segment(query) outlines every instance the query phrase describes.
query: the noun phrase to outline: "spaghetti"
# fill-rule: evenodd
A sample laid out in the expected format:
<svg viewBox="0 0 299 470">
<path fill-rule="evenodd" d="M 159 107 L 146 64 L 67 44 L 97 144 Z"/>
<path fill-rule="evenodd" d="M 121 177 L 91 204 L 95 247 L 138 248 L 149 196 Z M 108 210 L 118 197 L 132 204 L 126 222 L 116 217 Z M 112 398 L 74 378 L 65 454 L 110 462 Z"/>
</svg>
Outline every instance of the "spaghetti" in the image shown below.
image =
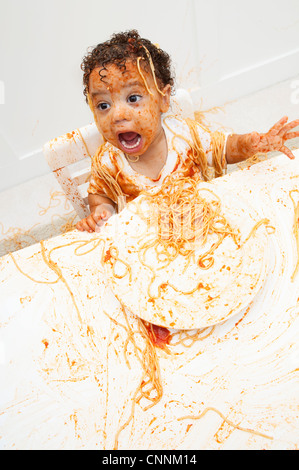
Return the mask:
<svg viewBox="0 0 299 470">
<path fill-rule="evenodd" d="M 252 429 L 242 427 L 233 423 L 233 422 L 227 419 L 220 411 L 213 407 L 206 407 L 200 414 L 196 415 L 191 415 L 180 417 L 179 416 L 178 421 L 181 421 L 187 419 L 198 420 L 202 418 L 207 412 L 212 411 L 216 413 L 229 425 L 241 431 L 249 433 L 268 439 L 273 440 L 273 437 Z"/>
<path fill-rule="evenodd" d="M 168 178 L 156 192 L 149 195 L 150 201 L 158 210 L 151 214 L 151 223 L 156 223 L 158 233 L 144 240 L 138 240 L 138 255 L 142 264 L 147 266 L 147 254 L 149 249 L 154 249 L 162 269 L 167 266 L 180 255 L 185 257 L 187 264 L 194 260 L 194 253 L 198 247 L 206 247 L 196 261 L 198 266 L 205 271 L 214 264 L 215 251 L 226 237 L 231 237 L 237 247 L 241 246 L 240 234 L 230 224 L 222 212 L 220 197 L 208 188 L 199 188 L 197 179 L 175 175 Z M 161 400 L 163 393 L 162 379 L 156 347 L 153 340 L 153 328 L 138 318 L 137 323 L 138 330 L 134 332 L 123 307 L 125 324 L 121 325 L 127 332 L 124 350 L 127 366 L 131 367 L 128 357 L 128 348 L 132 346 L 142 369 L 141 378 L 132 398 L 130 414 L 127 420 L 121 425 L 116 433 L 114 447 L 118 448 L 119 435 L 133 421 L 136 405 L 143 405 L 144 412 L 155 405 Z M 75 297 L 58 264 L 53 261 L 51 253 L 61 247 L 56 247 L 47 252 L 43 242 L 41 242 L 41 251 L 44 262 L 57 276 L 56 281 L 37 281 L 31 278 L 35 282 L 52 283 L 63 282 L 76 309 L 79 325 L 82 325 L 82 319 Z M 113 246 L 102 256 L 102 263 L 110 263 L 112 267 L 112 275 L 118 279 L 127 276 L 131 279 L 131 268 L 128 263 L 120 259 L 118 250 Z M 202 165 L 202 170 L 208 179 L 206 160 L 194 123 L 190 119 L 188 123 L 193 141 L 193 159 Z M 116 178 L 112 178 L 107 168 L 98 164 L 98 176 L 105 180 L 114 198 L 119 199 L 123 194 Z M 223 135 L 215 134 L 213 142 L 214 166 L 216 173 L 220 174 L 224 144 Z M 213 333 L 213 328 L 203 335 L 206 330 L 200 330 L 189 336 L 180 336 L 173 345 L 180 344 L 189 348 L 196 340 L 201 340 Z M 79 243 L 74 252 L 78 256 L 86 254 L 96 248 L 103 239 L 97 238 L 83 242 L 72 242 L 68 245 Z M 215 411 L 229 424 L 240 430 L 256 434 L 271 439 L 269 436 L 235 425 L 214 408 L 208 407 L 199 416 L 187 416 L 178 419 L 199 419 L 208 411 Z M 185 295 L 190 295 L 200 288 L 208 289 L 208 286 L 198 285 L 183 292 L 168 282 L 167 285 L 160 285 L 159 294 L 164 288 L 169 288 Z M 243 244 L 253 235 L 260 225 L 269 223 L 268 219 L 263 219 L 253 228 Z M 124 266 L 124 274 L 118 275 L 115 268 L 118 261 Z M 139 202 L 136 202 L 137 212 L 147 221 Z M 150 288 L 157 274 L 151 267 L 153 275 L 148 291 L 151 297 Z M 136 337 L 142 338 L 143 347 L 137 343 Z M 102 147 L 96 153 L 96 159 L 101 155 Z M 298 219 L 299 203 L 295 210 Z M 79 253 L 79 250 L 87 246 L 87 250 Z M 92 247 L 87 245 L 92 242 Z"/>
<path fill-rule="evenodd" d="M 123 191 L 118 181 L 118 176 L 121 171 L 121 167 L 115 177 L 111 175 L 110 171 L 106 166 L 101 163 L 101 157 L 105 151 L 105 144 L 102 144 L 98 149 L 96 153 L 93 158 L 94 163 L 92 169 L 93 173 L 92 175 L 96 181 L 100 179 L 101 187 L 103 182 L 107 189 L 107 194 L 102 194 L 106 197 L 109 197 L 113 202 L 117 203 L 119 212 L 125 207 L 126 195 Z"/>
<path fill-rule="evenodd" d="M 160 368 L 156 350 L 146 325 L 144 321 L 138 318 L 137 321 L 138 330 L 134 332 L 127 316 L 126 311 L 123 307 L 122 309 L 125 320 L 125 325 L 119 323 L 114 320 L 105 312 L 104 312 L 112 321 L 126 330 L 127 334 L 127 339 L 125 343 L 124 353 L 127 365 L 130 369 L 130 365 L 127 356 L 127 351 L 129 343 L 132 345 L 135 352 L 135 356 L 138 360 L 141 366 L 143 372 L 138 386 L 133 394 L 130 414 L 126 421 L 120 426 L 115 436 L 114 443 L 114 450 L 118 449 L 119 437 L 121 433 L 130 423 L 134 417 L 135 409 L 137 404 L 141 405 L 141 401 L 145 401 L 147 404 L 143 406 L 143 410 L 145 411 L 157 404 L 161 399 L 163 395 L 163 391 Z M 137 343 L 136 335 L 142 338 L 144 346 L 142 350 Z"/>
<path fill-rule="evenodd" d="M 140 65 L 140 60 L 144 59 L 142 57 L 138 57 L 137 60 L 137 65 L 138 71 L 143 81 L 147 91 L 150 95 L 154 95 L 153 94 L 149 88 L 146 80 L 143 73 L 142 73 Z"/>
<path fill-rule="evenodd" d="M 140 207 L 138 214 L 149 224 L 156 227 L 156 231 L 148 240 L 139 242 L 139 260 L 145 265 L 146 254 L 149 249 L 154 249 L 161 264 L 159 269 L 165 268 L 179 255 L 184 256 L 189 263 L 196 249 L 206 245 L 210 236 L 215 234 L 216 240 L 197 258 L 197 264 L 203 269 L 208 269 L 214 263 L 213 254 L 226 236 L 231 236 L 238 247 L 240 243 L 240 234 L 232 228 L 227 220 L 221 212 L 221 200 L 210 188 L 199 188 L 197 179 L 173 176 L 167 178 L 158 191 L 150 196 L 150 200 L 155 209 L 147 220 Z"/>
<path fill-rule="evenodd" d="M 119 427 L 115 436 L 114 449 L 118 448 L 120 435 L 130 424 L 134 418 L 137 405 L 145 411 L 154 406 L 160 401 L 163 395 L 163 389 L 161 373 L 154 336 L 153 327 L 140 319 L 136 318 L 137 332 L 133 328 L 123 307 L 123 314 L 125 322 L 121 324 L 112 319 L 115 323 L 125 329 L 127 334 L 123 352 L 126 359 L 126 364 L 130 369 L 130 363 L 128 353 L 128 347 L 133 347 L 135 355 L 141 366 L 142 371 L 139 383 L 131 398 L 131 406 L 129 416 Z M 44 262 L 50 269 L 56 273 L 57 277 L 54 281 L 38 281 L 32 278 L 33 282 L 56 283 L 61 280 L 66 287 L 77 312 L 77 318 L 81 328 L 82 320 L 77 303 L 70 287 L 63 275 L 61 267 L 52 259 L 52 253 L 62 247 L 76 245 L 74 255 L 82 256 L 92 251 L 104 240 L 100 236 L 92 239 L 71 242 L 67 244 L 55 247 L 47 251 L 41 241 L 41 251 Z M 222 235 L 235 237 L 238 241 L 238 234 L 233 231 L 230 226 L 221 215 L 219 199 L 213 192 L 207 191 L 211 198 L 210 202 L 205 199 L 206 209 L 211 204 L 211 213 L 207 209 L 201 217 L 200 222 L 193 220 L 194 230 L 200 230 L 200 239 L 206 239 L 211 231 L 217 232 L 222 240 Z M 172 251 L 168 249 L 169 240 L 165 241 L 165 231 L 160 229 L 161 242 L 165 243 L 164 249 L 159 253 L 167 258 L 167 262 L 179 253 L 183 253 L 186 257 L 191 255 L 196 236 L 190 234 L 185 238 L 181 236 L 180 226 L 176 218 L 175 212 L 172 216 L 172 230 L 171 241 Z M 190 187 L 185 186 L 188 181 L 182 179 L 178 186 L 166 185 L 157 192 L 157 202 L 161 203 L 161 197 L 173 198 L 181 209 L 185 210 L 185 215 L 190 212 L 190 206 L 186 208 L 181 199 L 186 190 L 190 197 L 189 206 L 195 199 L 193 181 Z M 191 347 L 195 341 L 202 340 L 212 334 L 214 328 L 194 331 L 193 333 L 184 335 L 180 332 L 172 336 L 175 342 L 171 343 L 171 335 L 164 331 L 168 347 L 163 349 L 167 354 L 170 348 L 179 344 L 187 348 Z M 114 265 L 120 259 L 117 250 L 110 249 L 110 261 Z M 252 430 L 235 425 L 223 417 L 226 422 L 238 429 L 256 434 L 263 435 Z M 130 268 L 125 262 L 125 275 L 130 275 Z M 71 381 L 77 379 L 70 376 L 59 381 Z M 82 380 L 89 375 L 82 373 L 78 379 Z M 91 335 L 91 328 L 87 332 L 87 340 Z M 207 221 L 203 229 L 202 224 L 203 220 Z M 168 287 L 178 290 L 169 283 Z M 180 420 L 190 418 L 189 416 L 178 419 Z M 25 275 L 20 269 L 15 262 L 16 267 Z M 210 407 L 206 411 L 216 409 Z M 199 417 L 192 417 L 192 419 L 199 419 Z M 137 339 L 141 339 L 141 343 Z"/>
<path fill-rule="evenodd" d="M 143 192 L 141 197 L 134 204 L 134 213 L 144 221 L 146 229 L 142 234 L 136 236 L 137 240 L 134 250 L 137 254 L 140 265 L 149 270 L 151 274 L 146 290 L 146 298 L 151 302 L 163 297 L 165 291 L 171 289 L 183 296 L 192 296 L 200 290 L 210 290 L 212 287 L 200 280 L 188 289 L 180 289 L 168 281 L 157 286 L 157 294 L 153 293 L 152 288 L 158 276 L 158 271 L 165 269 L 180 256 L 184 258 L 184 273 L 191 262 L 202 270 L 208 270 L 214 266 L 216 251 L 227 237 L 231 238 L 237 250 L 243 247 L 255 234 L 261 225 L 269 226 L 269 219 L 264 218 L 255 223 L 247 237 L 241 241 L 240 230 L 232 227 L 223 213 L 220 197 L 210 188 L 198 185 L 198 179 L 173 174 L 169 176 L 155 192 Z M 102 259 L 103 263 L 111 265 L 111 276 L 114 280 L 123 278 L 129 274 L 129 285 L 132 280 L 132 270 L 127 259 L 125 263 L 113 241 Z M 116 270 L 116 262 L 123 263 L 126 267 L 125 271 Z M 149 204 L 150 210 L 144 210 L 144 201 Z M 153 255 L 156 261 L 154 267 L 152 263 Z"/>
<path fill-rule="evenodd" d="M 225 143 L 226 139 L 224 134 L 220 132 L 210 132 L 209 129 L 202 125 L 197 121 L 189 118 L 183 119 L 175 118 L 186 123 L 189 129 L 191 140 L 190 140 L 183 135 L 173 131 L 167 121 L 172 116 L 166 116 L 163 121 L 165 126 L 175 135 L 172 140 L 174 149 L 175 148 L 174 141 L 177 137 L 183 140 L 188 144 L 190 150 L 189 154 L 193 162 L 197 165 L 200 170 L 203 181 L 208 181 L 212 178 L 222 176 L 224 168 L 226 168 L 225 149 Z M 212 162 L 212 167 L 208 167 L 207 157 L 202 145 L 198 132 L 199 126 L 206 132 L 210 134 L 211 138 Z"/>
<path fill-rule="evenodd" d="M 155 86 L 158 92 L 159 93 L 163 96 L 165 96 L 165 95 L 160 89 L 158 86 L 156 78 L 155 68 L 153 63 L 151 55 L 147 48 L 142 44 L 142 48 L 143 47 L 145 51 L 147 56 L 154 81 Z M 137 64 L 138 70 L 144 82 L 146 87 L 150 94 L 152 94 L 149 90 L 145 80 L 144 76 L 141 72 L 139 64 L 140 57 L 138 57 L 137 62 Z"/>
</svg>

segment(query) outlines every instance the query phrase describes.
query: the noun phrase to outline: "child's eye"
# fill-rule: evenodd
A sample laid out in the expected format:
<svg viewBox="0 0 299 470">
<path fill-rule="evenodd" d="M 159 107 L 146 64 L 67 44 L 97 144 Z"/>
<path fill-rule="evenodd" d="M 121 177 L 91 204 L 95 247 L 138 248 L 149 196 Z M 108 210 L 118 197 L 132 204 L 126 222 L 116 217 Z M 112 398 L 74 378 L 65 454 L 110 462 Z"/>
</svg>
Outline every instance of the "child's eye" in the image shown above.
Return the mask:
<svg viewBox="0 0 299 470">
<path fill-rule="evenodd" d="M 138 102 L 141 98 L 141 96 L 139 95 L 130 95 L 128 99 L 128 100 L 130 103 L 134 103 Z"/>
<path fill-rule="evenodd" d="M 110 108 L 110 107 L 109 103 L 103 102 L 101 104 L 100 102 L 97 106 L 97 108 L 101 110 L 105 110 L 109 108 Z"/>
</svg>

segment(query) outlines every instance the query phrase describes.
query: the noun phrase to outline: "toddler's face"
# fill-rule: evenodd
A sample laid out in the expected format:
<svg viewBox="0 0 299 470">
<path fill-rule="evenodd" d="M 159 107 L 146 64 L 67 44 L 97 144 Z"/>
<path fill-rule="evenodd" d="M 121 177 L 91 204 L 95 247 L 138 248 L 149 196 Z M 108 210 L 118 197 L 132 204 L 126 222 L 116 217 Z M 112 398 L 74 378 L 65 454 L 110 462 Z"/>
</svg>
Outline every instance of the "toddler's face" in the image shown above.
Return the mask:
<svg viewBox="0 0 299 470">
<path fill-rule="evenodd" d="M 169 106 L 171 88 L 169 84 L 162 91 L 166 96 L 161 95 L 156 88 L 152 74 L 141 68 L 146 84 L 133 61 L 128 61 L 124 70 L 113 64 L 107 65 L 105 70 L 101 72 L 104 77 L 102 81 L 99 72 L 101 67 L 95 68 L 90 75 L 89 84 L 89 94 L 92 104 L 97 127 L 107 141 L 127 154 L 134 156 L 143 155 L 159 136 L 162 130 L 161 121 L 161 113 L 166 112 Z"/>
</svg>

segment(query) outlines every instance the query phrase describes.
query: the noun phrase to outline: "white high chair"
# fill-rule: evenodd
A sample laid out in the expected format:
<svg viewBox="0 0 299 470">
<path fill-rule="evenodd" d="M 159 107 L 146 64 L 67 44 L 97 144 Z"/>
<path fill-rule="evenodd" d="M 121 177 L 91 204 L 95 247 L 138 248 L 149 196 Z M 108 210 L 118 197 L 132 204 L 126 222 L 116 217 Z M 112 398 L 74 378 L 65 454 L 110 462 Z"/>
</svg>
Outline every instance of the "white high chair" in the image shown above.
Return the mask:
<svg viewBox="0 0 299 470">
<path fill-rule="evenodd" d="M 97 149 L 102 144 L 103 139 L 94 122 L 93 123 L 51 140 L 44 145 L 43 152 L 47 162 L 65 193 L 67 198 L 80 218 L 86 217 L 89 213 L 87 187 L 88 189 L 91 164 L 91 159 Z M 177 115 L 184 118 L 194 118 L 194 111 L 192 99 L 190 93 L 184 89 L 178 89 L 175 94 L 171 99 L 171 106 L 168 113 Z"/>
</svg>

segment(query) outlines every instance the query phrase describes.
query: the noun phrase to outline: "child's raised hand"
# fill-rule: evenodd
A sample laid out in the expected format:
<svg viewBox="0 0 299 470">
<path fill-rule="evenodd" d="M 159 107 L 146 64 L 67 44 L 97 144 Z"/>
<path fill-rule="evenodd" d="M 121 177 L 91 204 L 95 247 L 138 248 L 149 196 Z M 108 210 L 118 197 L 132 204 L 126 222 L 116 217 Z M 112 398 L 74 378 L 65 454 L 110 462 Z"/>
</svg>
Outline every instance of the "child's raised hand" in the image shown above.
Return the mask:
<svg viewBox="0 0 299 470">
<path fill-rule="evenodd" d="M 76 224 L 76 228 L 81 231 L 96 232 L 100 231 L 101 226 L 115 213 L 115 209 L 112 205 L 103 203 L 95 207 L 91 214 L 85 218 L 81 220 Z"/>
<path fill-rule="evenodd" d="M 299 136 L 299 131 L 288 132 L 299 125 L 299 119 L 292 121 L 287 124 L 288 118 L 287 116 L 283 116 L 266 134 L 260 134 L 256 132 L 251 133 L 246 135 L 249 154 L 250 153 L 253 155 L 257 153 L 266 153 L 272 151 L 279 151 L 285 154 L 291 159 L 295 158 L 292 152 L 284 145 L 286 140 L 294 138 Z"/>
</svg>

